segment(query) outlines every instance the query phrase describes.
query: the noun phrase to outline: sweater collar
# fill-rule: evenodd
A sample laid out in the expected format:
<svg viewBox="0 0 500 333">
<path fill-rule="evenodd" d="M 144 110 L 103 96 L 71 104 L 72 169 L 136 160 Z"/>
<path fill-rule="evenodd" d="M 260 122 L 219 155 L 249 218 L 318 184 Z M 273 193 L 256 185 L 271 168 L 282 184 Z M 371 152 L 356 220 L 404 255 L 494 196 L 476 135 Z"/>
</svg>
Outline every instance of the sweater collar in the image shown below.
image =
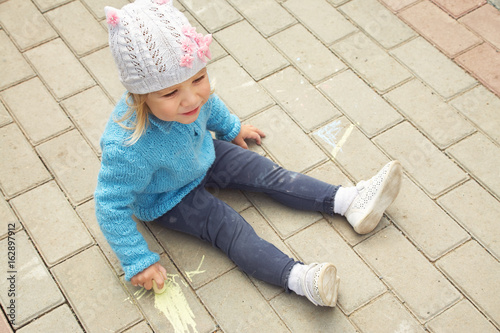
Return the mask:
<svg viewBox="0 0 500 333">
<path fill-rule="evenodd" d="M 166 133 L 169 133 L 172 129 L 175 126 L 176 122 L 170 121 L 165 121 L 158 118 L 152 114 L 149 114 L 149 120 L 151 124 L 157 127 L 161 130 Z"/>
</svg>

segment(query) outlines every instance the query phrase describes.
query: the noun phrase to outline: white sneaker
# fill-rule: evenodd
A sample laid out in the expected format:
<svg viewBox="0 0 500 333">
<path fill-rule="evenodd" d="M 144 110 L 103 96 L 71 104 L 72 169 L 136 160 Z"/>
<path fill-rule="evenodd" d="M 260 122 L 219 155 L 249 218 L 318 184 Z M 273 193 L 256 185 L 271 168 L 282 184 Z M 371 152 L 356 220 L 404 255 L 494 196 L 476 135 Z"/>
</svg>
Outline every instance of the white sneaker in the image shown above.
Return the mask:
<svg viewBox="0 0 500 333">
<path fill-rule="evenodd" d="M 314 263 L 309 265 L 305 275 L 303 275 L 301 280 L 302 288 L 306 296 L 314 305 L 334 307 L 336 306 L 339 285 L 340 283 L 340 279 L 337 275 L 336 267 L 330 263 L 324 263 L 322 264 Z"/>
<path fill-rule="evenodd" d="M 345 216 L 356 232 L 360 234 L 365 234 L 370 232 L 376 228 L 384 212 L 397 196 L 401 186 L 402 172 L 402 168 L 399 161 L 392 161 L 387 164 L 373 177 L 367 181 L 361 181 L 356 186 L 358 194 L 353 201 L 347 210 Z"/>
</svg>

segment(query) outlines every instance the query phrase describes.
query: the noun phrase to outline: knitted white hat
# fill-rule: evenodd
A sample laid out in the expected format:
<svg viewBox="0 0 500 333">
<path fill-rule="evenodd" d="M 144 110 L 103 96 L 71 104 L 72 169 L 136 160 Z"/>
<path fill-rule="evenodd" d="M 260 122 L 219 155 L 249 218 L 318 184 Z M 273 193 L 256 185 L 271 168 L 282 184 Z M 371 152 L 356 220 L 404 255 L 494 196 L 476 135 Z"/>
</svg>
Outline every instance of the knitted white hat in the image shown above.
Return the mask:
<svg viewBox="0 0 500 333">
<path fill-rule="evenodd" d="M 171 0 L 138 0 L 125 6 L 120 10 L 105 6 L 105 10 L 109 31 L 109 42 L 111 51 L 120 74 L 120 80 L 130 93 L 144 94 L 158 91 L 185 81 L 206 66 L 205 57 L 211 58 L 209 47 L 213 36 L 196 33 L 196 29 L 191 26 L 185 16 L 173 6 Z"/>
</svg>

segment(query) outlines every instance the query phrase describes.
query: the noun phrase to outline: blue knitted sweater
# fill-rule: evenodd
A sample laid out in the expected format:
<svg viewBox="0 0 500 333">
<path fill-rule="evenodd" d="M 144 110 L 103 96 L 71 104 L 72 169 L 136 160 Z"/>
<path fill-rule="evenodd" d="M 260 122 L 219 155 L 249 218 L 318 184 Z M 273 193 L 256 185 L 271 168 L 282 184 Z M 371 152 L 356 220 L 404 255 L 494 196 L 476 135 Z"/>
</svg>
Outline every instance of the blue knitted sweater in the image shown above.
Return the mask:
<svg viewBox="0 0 500 333">
<path fill-rule="evenodd" d="M 101 140 L 102 161 L 95 193 L 96 216 L 101 229 L 109 244 L 120 260 L 127 280 L 159 260 L 159 255 L 149 250 L 147 243 L 137 228 L 133 215 L 144 221 L 151 221 L 163 215 L 176 205 L 202 181 L 215 158 L 213 140 L 210 131 L 214 131 L 218 139 L 230 141 L 236 137 L 240 130 L 240 122 L 236 116 L 231 114 L 225 105 L 216 95 L 212 95 L 201 109 L 199 116 L 195 122 L 187 125 L 174 122 L 162 121 L 153 115 L 149 115 L 150 125 L 143 136 L 134 145 L 126 145 L 132 131 L 123 128 L 114 121 L 121 118 L 129 110 L 124 98 L 119 101 L 108 122 Z"/>
</svg>

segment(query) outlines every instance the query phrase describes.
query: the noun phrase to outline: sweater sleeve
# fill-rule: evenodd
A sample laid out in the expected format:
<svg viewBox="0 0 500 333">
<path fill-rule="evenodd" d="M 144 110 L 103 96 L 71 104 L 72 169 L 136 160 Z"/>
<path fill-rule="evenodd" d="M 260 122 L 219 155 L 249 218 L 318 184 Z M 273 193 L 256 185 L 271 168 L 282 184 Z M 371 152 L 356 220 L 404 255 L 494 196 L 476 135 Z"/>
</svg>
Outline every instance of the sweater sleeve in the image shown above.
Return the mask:
<svg viewBox="0 0 500 333">
<path fill-rule="evenodd" d="M 241 128 L 241 124 L 239 119 L 236 115 L 232 114 L 224 103 L 218 96 L 214 94 L 207 103 L 211 103 L 207 106 L 210 107 L 210 116 L 207 123 L 207 129 L 215 132 L 216 138 L 220 140 L 231 141 L 239 134 Z"/>
<path fill-rule="evenodd" d="M 101 170 L 98 177 L 98 183 L 95 193 L 96 217 L 103 234 L 120 261 L 125 274 L 125 279 L 129 280 L 135 275 L 159 260 L 159 255 L 149 250 L 147 243 L 137 228 L 136 222 L 132 218 L 133 213 L 131 207 L 135 199 L 135 194 L 144 190 L 151 178 L 151 169 L 146 160 L 129 149 L 125 149 L 118 145 L 108 145 L 103 147 Z"/>
</svg>

